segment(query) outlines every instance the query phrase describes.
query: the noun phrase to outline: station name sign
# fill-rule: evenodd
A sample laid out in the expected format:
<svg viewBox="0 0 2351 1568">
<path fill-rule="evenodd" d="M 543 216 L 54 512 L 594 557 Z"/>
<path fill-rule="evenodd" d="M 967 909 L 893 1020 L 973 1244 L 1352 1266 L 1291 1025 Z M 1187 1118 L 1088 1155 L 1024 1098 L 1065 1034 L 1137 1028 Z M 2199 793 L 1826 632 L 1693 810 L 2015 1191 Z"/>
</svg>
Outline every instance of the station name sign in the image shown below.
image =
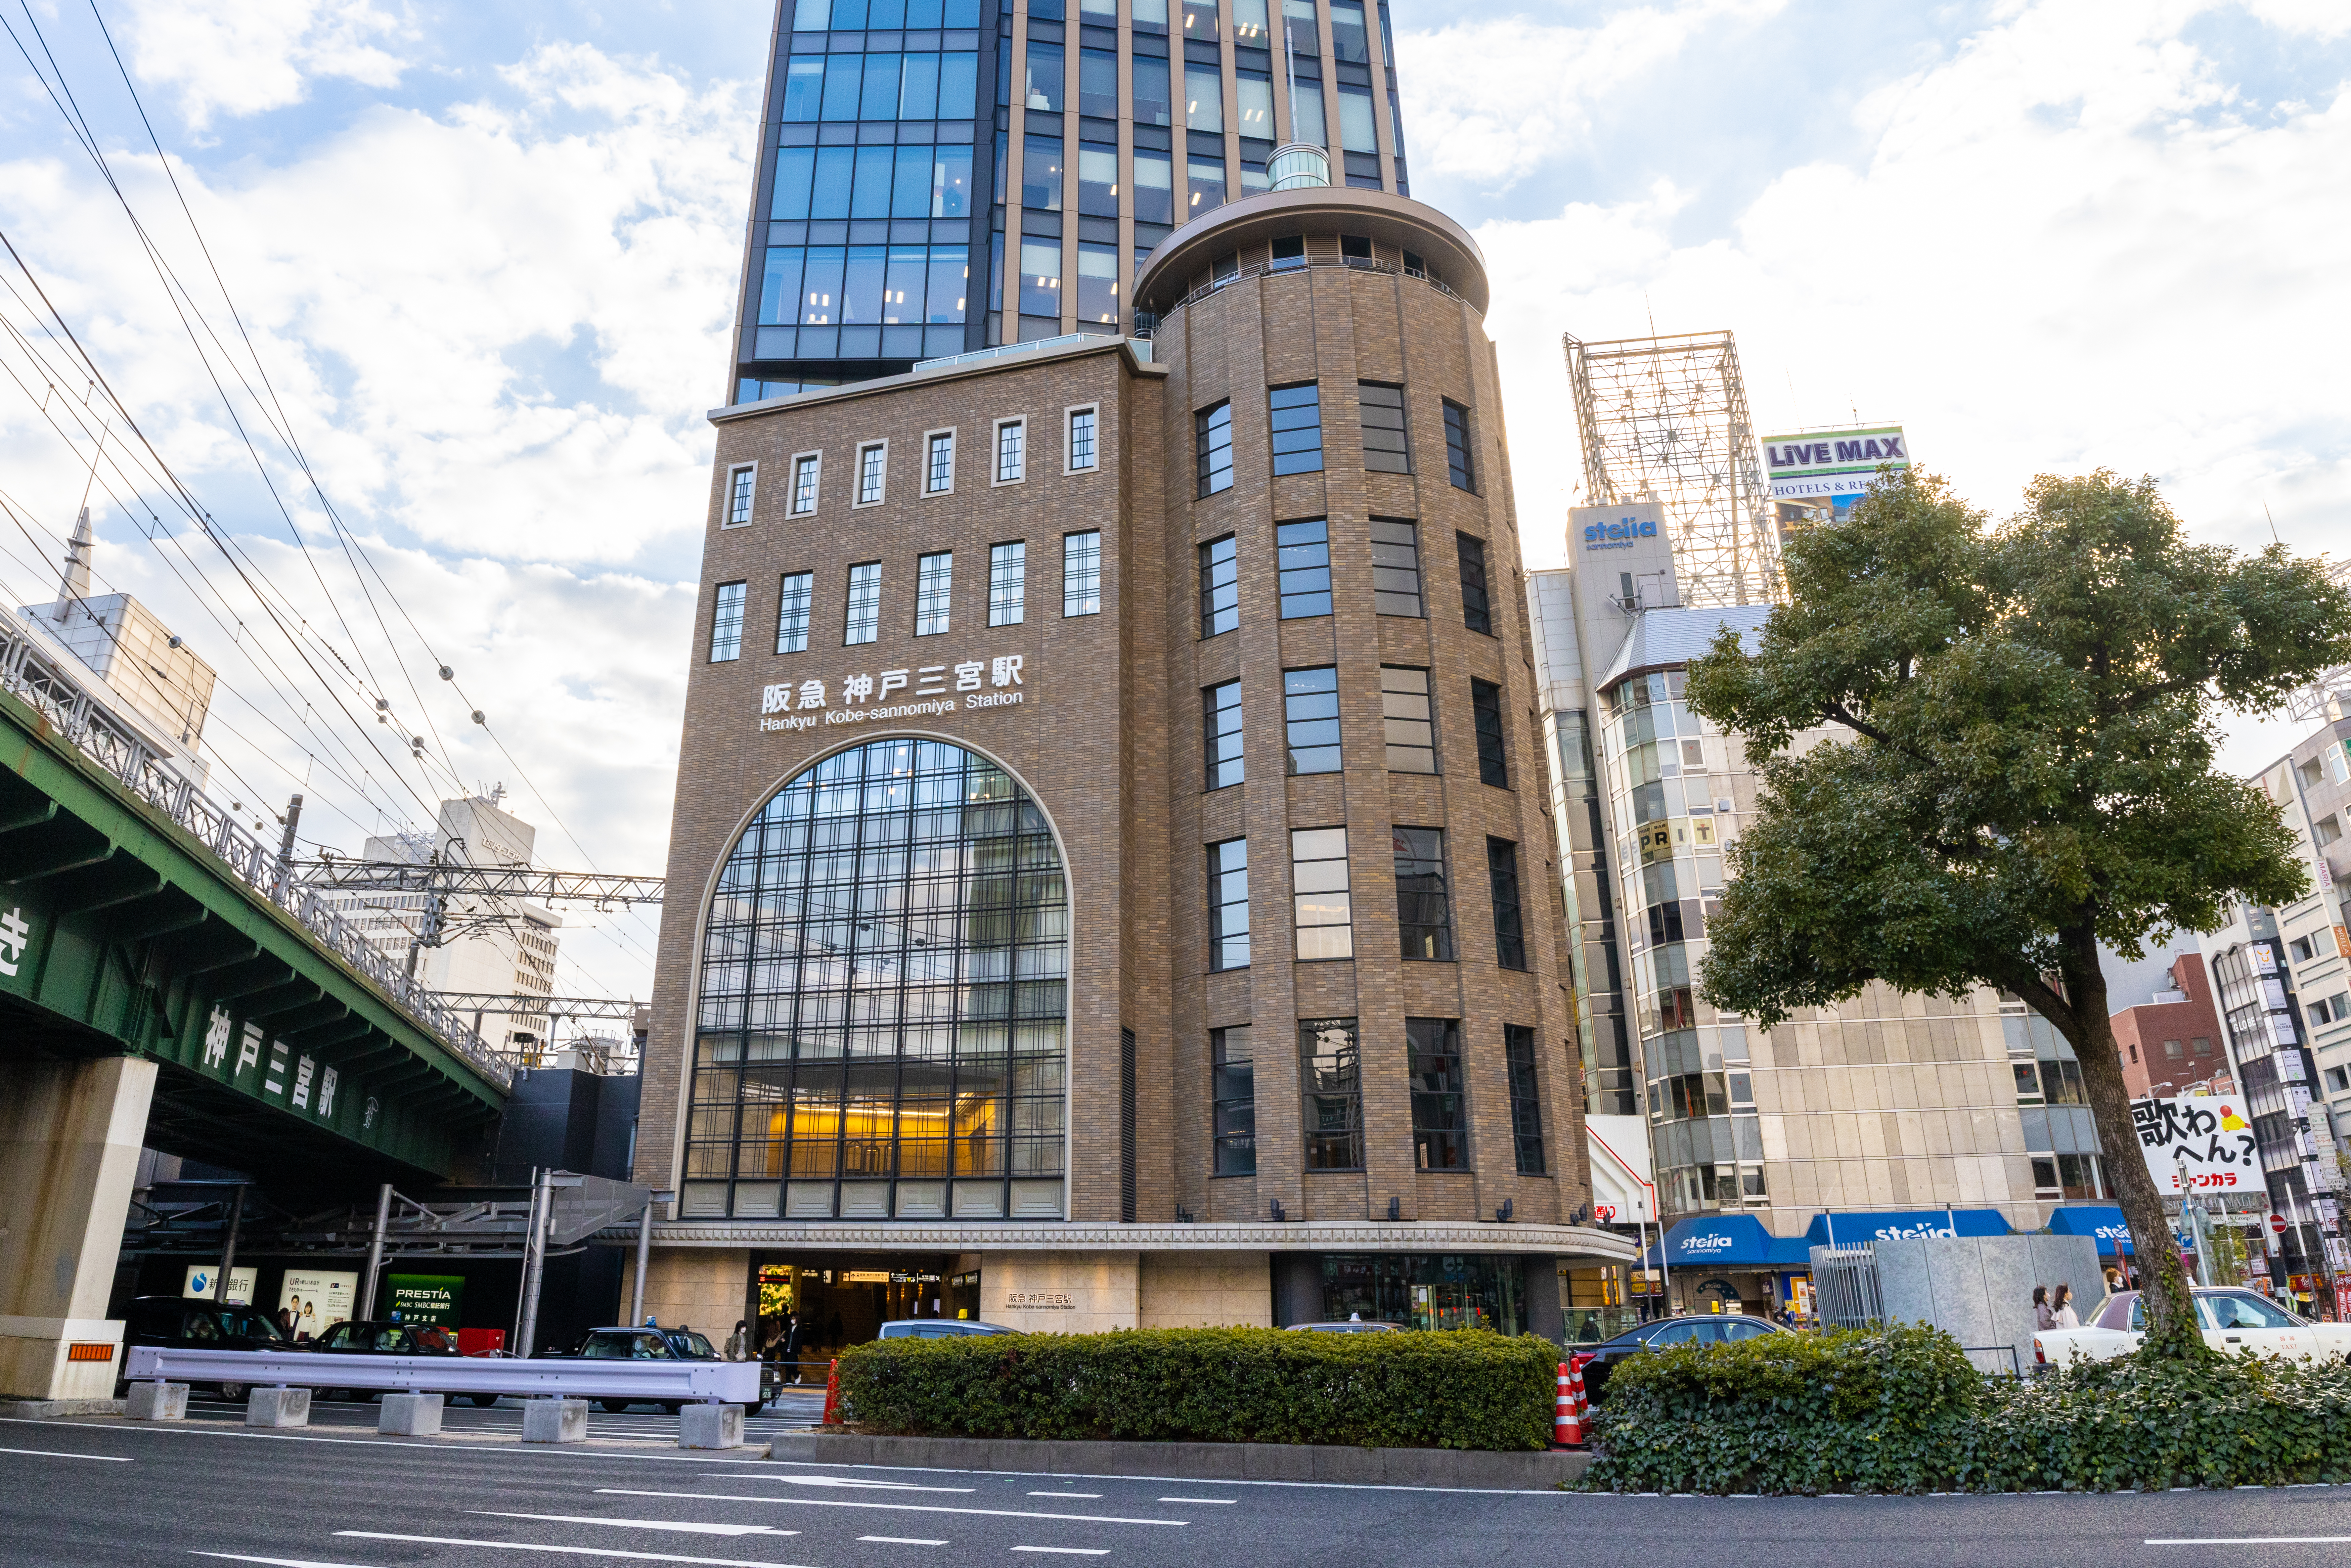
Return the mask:
<svg viewBox="0 0 2351 1568">
<path fill-rule="evenodd" d="M 1008 654 L 937 664 L 852 674 L 839 681 L 837 694 L 820 678 L 764 685 L 760 697 L 760 728 L 763 732 L 786 733 L 812 730 L 820 725 L 835 726 L 936 716 L 957 711 L 1025 706 L 1024 654 Z"/>
</svg>

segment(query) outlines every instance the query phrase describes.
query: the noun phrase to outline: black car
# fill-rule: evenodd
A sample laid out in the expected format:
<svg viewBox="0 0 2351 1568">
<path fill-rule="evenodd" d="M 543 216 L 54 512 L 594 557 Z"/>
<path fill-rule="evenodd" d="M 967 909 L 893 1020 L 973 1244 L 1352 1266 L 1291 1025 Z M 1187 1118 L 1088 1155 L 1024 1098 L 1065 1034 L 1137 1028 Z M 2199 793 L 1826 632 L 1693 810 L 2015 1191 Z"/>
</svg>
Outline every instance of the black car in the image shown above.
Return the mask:
<svg viewBox="0 0 2351 1568">
<path fill-rule="evenodd" d="M 613 1326 L 590 1330 L 573 1354 L 583 1359 L 720 1361 L 724 1359 L 705 1335 L 686 1328 Z M 746 1416 L 755 1415 L 781 1390 L 781 1373 L 774 1365 L 761 1363 L 759 1399 L 743 1406 Z M 632 1401 L 619 1397 L 600 1397 L 597 1402 L 603 1410 L 616 1413 L 627 1408 Z M 652 1401 L 674 1415 L 682 1409 L 685 1401 L 673 1400 Z"/>
<path fill-rule="evenodd" d="M 1633 1355 L 1685 1343 L 1731 1343 L 1790 1331 L 1766 1319 L 1740 1314 L 1707 1313 L 1677 1316 L 1653 1321 L 1596 1345 L 1572 1348 L 1571 1366 L 1580 1369 L 1587 1399 L 1597 1401 L 1614 1365 Z"/>
<path fill-rule="evenodd" d="M 346 1321 L 333 1324 L 307 1347 L 321 1354 L 425 1356 L 460 1355 L 455 1333 L 441 1326 L 382 1321 Z M 486 1406 L 496 1404 L 496 1394 L 471 1396 L 475 1405 Z M 364 1399 L 375 1397 L 375 1391 L 345 1391 Z M 335 1391 L 322 1391 L 329 1397 Z"/>
<path fill-rule="evenodd" d="M 286 1351 L 295 1348 L 267 1315 L 249 1306 L 223 1303 L 204 1299 L 157 1296 L 134 1299 L 127 1314 L 124 1339 L 126 1346 L 147 1345 L 185 1350 L 258 1352 Z M 250 1385 L 240 1382 L 223 1382 L 215 1385 L 221 1397 L 231 1400 L 244 1399 Z"/>
</svg>

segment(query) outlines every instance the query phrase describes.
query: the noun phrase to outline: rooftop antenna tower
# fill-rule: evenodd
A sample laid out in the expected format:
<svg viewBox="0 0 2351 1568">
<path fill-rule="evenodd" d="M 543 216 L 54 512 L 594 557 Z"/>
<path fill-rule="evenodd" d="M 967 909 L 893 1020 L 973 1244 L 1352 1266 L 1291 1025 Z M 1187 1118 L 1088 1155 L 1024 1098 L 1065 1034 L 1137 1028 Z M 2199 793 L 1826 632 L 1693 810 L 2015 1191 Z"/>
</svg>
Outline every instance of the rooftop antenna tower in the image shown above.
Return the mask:
<svg viewBox="0 0 2351 1568">
<path fill-rule="evenodd" d="M 1784 597 L 1772 512 L 1731 331 L 1648 336 L 1593 343 L 1562 335 L 1583 449 L 1587 505 L 1610 505 L 1651 498 L 1663 505 L 1683 605 L 1698 607 L 1771 602 Z"/>
</svg>

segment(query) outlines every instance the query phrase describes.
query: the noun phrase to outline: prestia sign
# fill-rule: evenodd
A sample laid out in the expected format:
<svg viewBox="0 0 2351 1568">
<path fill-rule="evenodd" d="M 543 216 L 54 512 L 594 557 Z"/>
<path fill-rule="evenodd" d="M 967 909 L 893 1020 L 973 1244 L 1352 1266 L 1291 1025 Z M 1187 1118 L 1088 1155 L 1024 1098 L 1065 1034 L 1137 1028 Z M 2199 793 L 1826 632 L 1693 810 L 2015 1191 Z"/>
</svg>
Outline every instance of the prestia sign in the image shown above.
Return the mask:
<svg viewBox="0 0 2351 1568">
<path fill-rule="evenodd" d="M 1024 655 L 1012 654 L 925 666 L 881 670 L 878 677 L 859 672 L 839 682 L 839 704 L 830 702 L 827 682 L 817 679 L 765 685 L 761 694 L 761 731 L 785 733 L 811 730 L 820 723 L 830 726 L 941 716 L 962 708 L 970 710 L 1024 705 Z M 902 693 L 916 700 L 893 703 L 889 699 Z"/>
</svg>

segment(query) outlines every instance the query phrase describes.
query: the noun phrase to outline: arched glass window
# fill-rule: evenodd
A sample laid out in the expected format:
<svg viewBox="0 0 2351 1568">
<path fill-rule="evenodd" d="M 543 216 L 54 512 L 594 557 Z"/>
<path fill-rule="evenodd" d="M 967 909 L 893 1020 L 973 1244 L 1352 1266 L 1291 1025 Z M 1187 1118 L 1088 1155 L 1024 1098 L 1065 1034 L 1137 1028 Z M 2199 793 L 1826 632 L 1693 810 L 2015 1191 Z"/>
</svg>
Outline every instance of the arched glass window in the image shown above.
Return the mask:
<svg viewBox="0 0 2351 1568">
<path fill-rule="evenodd" d="M 1046 818 L 1010 775 L 986 758 L 939 740 L 874 740 L 830 757 L 785 784 L 749 824 L 723 868 L 705 929 L 682 1215 L 688 1218 L 1050 1218 L 1062 1215 L 1069 910 L 1061 862 Z"/>
</svg>

